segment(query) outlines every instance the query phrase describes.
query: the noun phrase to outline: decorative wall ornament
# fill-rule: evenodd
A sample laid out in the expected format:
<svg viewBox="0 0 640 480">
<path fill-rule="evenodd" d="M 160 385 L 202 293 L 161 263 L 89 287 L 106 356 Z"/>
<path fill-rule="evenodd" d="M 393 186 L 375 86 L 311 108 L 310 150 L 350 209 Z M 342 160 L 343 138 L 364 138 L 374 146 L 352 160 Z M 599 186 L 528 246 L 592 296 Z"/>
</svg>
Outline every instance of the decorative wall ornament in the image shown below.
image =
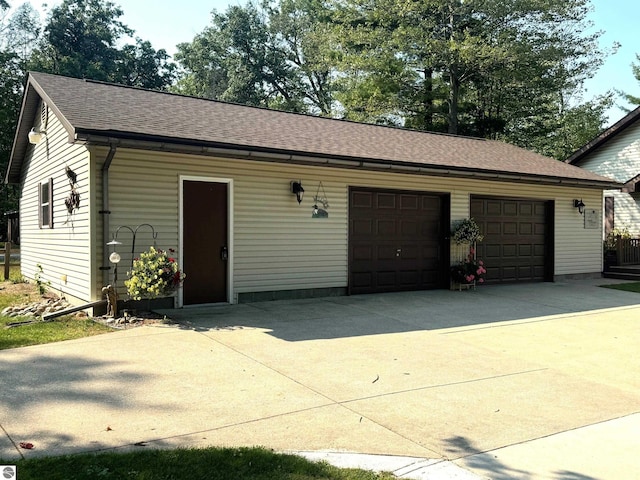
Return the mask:
<svg viewBox="0 0 640 480">
<path fill-rule="evenodd" d="M 328 213 L 326 209 L 330 208 L 324 187 L 320 180 L 316 194 L 313 198 L 314 202 L 312 213 L 312 218 L 328 218 Z M 322 204 L 323 208 L 319 208 L 318 203 Z M 320 192 L 322 189 L 322 196 L 320 196 Z"/>
<path fill-rule="evenodd" d="M 69 180 L 71 190 L 69 196 L 65 200 L 65 205 L 69 214 L 73 214 L 76 209 L 79 209 L 80 205 L 80 195 L 77 191 L 76 187 L 77 183 L 77 176 L 75 172 L 71 170 L 68 166 L 65 166 L 65 170 L 67 177 Z"/>
</svg>

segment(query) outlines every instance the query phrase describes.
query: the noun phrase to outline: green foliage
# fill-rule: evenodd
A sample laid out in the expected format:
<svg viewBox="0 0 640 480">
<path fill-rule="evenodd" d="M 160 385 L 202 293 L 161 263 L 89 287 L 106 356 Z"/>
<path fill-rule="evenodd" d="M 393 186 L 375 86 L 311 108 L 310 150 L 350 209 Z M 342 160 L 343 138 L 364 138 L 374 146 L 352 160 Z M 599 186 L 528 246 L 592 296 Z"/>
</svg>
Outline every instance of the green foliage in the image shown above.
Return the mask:
<svg viewBox="0 0 640 480">
<path fill-rule="evenodd" d="M 463 284 L 484 283 L 486 272 L 485 266 L 483 261 L 475 258 L 475 250 L 471 247 L 468 256 L 462 261 L 451 266 L 450 270 L 452 282 Z"/>
<path fill-rule="evenodd" d="M 639 83 L 640 88 L 640 54 L 636 54 L 636 59 L 638 63 L 633 62 L 631 65 L 632 71 L 634 77 Z M 634 105 L 640 105 L 640 96 L 636 96 L 628 93 L 623 92 L 619 92 L 623 97 L 626 100 L 630 103 Z"/>
<path fill-rule="evenodd" d="M 314 479 L 337 480 L 392 480 L 397 478 L 390 473 L 378 473 L 357 469 L 341 469 L 322 462 L 313 462 L 291 454 L 280 454 L 264 448 L 208 448 L 204 449 L 152 450 L 121 453 L 81 454 L 70 456 L 33 458 L 4 463 L 17 465 L 21 480 L 39 479 L 92 480 L 99 478 L 106 480 L 113 479 L 170 479 L 211 480 L 236 479 L 251 480 L 310 480 Z"/>
<path fill-rule="evenodd" d="M 587 35 L 588 0 L 516 0 L 512 1 L 452 0 L 431 0 L 420 2 L 398 2 L 394 0 L 348 0 L 334 3 L 333 21 L 342 54 L 338 78 L 340 89 L 337 95 L 348 118 L 373 122 L 398 123 L 414 128 L 502 139 L 522 146 L 535 148 L 563 159 L 563 141 L 571 135 L 569 145 L 564 150 L 571 151 L 585 136 L 576 139 L 581 122 L 589 125 L 589 133 L 600 130 L 603 121 L 598 104 L 581 106 L 575 111 L 564 105 L 580 91 L 581 82 L 593 74 L 605 56 L 598 46 L 599 34 Z M 548 135 L 568 122 L 572 125 L 554 138 Z"/>
<path fill-rule="evenodd" d="M 42 280 L 43 268 L 41 264 L 36 265 L 37 270 L 34 276 L 36 287 L 40 295 L 43 295 L 51 284 L 51 282 Z"/>
<path fill-rule="evenodd" d="M 452 232 L 452 239 L 457 244 L 473 244 L 477 242 L 481 242 L 484 238 L 481 233 L 480 228 L 473 218 L 469 218 L 467 219 L 459 220 L 453 223 Z"/>
<path fill-rule="evenodd" d="M 173 249 L 168 252 L 160 249 L 156 249 L 152 246 L 148 251 L 141 253 L 139 258 L 134 259 L 132 271 L 127 272 L 128 279 L 124 283 L 131 298 L 135 300 L 148 299 L 153 299 L 172 295 L 184 279 L 186 275 L 181 272 L 175 259 L 169 256 L 169 253 L 173 253 Z"/>
<path fill-rule="evenodd" d="M 30 69 L 79 78 L 86 78 L 154 89 L 165 89 L 171 84 L 174 78 L 175 67 L 164 50 L 154 50 L 150 43 L 136 38 L 136 45 L 126 44 L 123 48 L 118 48 L 124 39 L 132 37 L 134 31 L 119 21 L 124 12 L 112 2 L 107 0 L 64 0 L 60 5 L 53 8 L 49 16 L 44 30 L 44 34 L 30 60 Z"/>
<path fill-rule="evenodd" d="M 195 37 L 192 42 L 178 45 L 176 58 L 186 73 L 178 80 L 175 90 L 180 93 L 256 106 L 261 106 L 297 112 L 309 112 L 327 115 L 332 111 L 331 75 L 333 63 L 326 47 L 327 29 L 315 20 L 319 8 L 312 0 L 283 0 L 280 4 L 264 2 L 261 6 L 250 4 L 244 7 L 232 5 L 222 14 L 213 12 L 211 25 Z"/>
<path fill-rule="evenodd" d="M 628 239 L 633 238 L 627 227 L 620 228 L 616 227 L 611 230 L 607 235 L 604 241 L 604 250 L 615 250 L 617 246 L 618 239 Z"/>
</svg>

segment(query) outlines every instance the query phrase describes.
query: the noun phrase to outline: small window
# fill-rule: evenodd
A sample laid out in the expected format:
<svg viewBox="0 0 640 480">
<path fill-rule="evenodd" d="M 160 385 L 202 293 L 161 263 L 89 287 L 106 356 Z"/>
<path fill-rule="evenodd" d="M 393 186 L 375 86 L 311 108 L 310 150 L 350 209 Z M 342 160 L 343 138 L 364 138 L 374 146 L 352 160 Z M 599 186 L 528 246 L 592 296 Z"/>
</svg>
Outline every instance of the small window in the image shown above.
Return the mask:
<svg viewBox="0 0 640 480">
<path fill-rule="evenodd" d="M 47 181 L 39 184 L 39 224 L 40 228 L 53 228 L 53 181 L 51 178 Z"/>
</svg>

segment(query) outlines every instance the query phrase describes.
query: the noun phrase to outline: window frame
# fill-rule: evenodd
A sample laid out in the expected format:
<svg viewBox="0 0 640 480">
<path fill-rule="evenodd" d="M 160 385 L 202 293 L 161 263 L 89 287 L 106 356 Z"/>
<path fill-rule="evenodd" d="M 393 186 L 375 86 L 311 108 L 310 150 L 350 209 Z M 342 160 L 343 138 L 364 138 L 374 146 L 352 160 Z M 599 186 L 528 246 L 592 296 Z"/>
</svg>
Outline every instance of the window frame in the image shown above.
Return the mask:
<svg viewBox="0 0 640 480">
<path fill-rule="evenodd" d="M 48 181 L 38 183 L 38 206 L 39 226 L 41 229 L 48 228 L 52 229 L 54 225 L 53 222 L 53 178 L 49 178 Z"/>
</svg>

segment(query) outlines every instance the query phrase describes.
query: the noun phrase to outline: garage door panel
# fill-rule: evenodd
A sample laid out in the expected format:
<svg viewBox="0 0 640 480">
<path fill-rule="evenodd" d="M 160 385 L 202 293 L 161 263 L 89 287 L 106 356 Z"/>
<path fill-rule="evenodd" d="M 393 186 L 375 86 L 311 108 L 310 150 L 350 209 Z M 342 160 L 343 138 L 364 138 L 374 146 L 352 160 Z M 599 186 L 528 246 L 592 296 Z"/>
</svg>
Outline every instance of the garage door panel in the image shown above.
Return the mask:
<svg viewBox="0 0 640 480">
<path fill-rule="evenodd" d="M 530 223 L 524 223 L 524 222 L 519 224 L 519 235 L 523 236 L 527 235 L 531 235 L 533 233 L 534 229 L 533 225 Z"/>
<path fill-rule="evenodd" d="M 488 215 L 500 216 L 502 213 L 502 203 L 500 202 L 493 202 L 489 201 L 486 205 L 486 209 L 481 213 L 484 213 Z"/>
<path fill-rule="evenodd" d="M 502 210 L 502 215 L 505 216 L 513 216 L 517 215 L 518 211 L 518 204 L 515 202 L 504 202 Z"/>
<path fill-rule="evenodd" d="M 420 226 L 419 219 L 413 220 L 400 220 L 400 231 L 403 236 L 407 236 L 415 238 L 419 235 L 420 230 Z"/>
<path fill-rule="evenodd" d="M 366 261 L 368 262 L 372 260 L 372 248 L 369 246 L 357 246 L 352 249 L 353 261 Z"/>
<path fill-rule="evenodd" d="M 502 234 L 505 235 L 516 235 L 518 232 L 518 224 L 515 222 L 506 222 L 502 223 Z M 500 225 L 498 222 L 494 231 L 496 232 L 500 232 Z"/>
<path fill-rule="evenodd" d="M 519 214 L 523 216 L 531 216 L 533 213 L 534 209 L 533 204 L 525 202 L 522 202 L 520 205 Z"/>
<path fill-rule="evenodd" d="M 412 211 L 418 210 L 419 202 L 419 197 L 415 195 L 400 195 L 400 206 L 401 210 L 414 210 Z"/>
<path fill-rule="evenodd" d="M 356 236 L 371 236 L 373 233 L 373 221 L 369 220 L 358 219 L 351 221 L 351 235 Z"/>
<path fill-rule="evenodd" d="M 396 208 L 396 203 L 397 195 L 393 194 L 379 193 L 375 196 L 376 200 L 376 205 L 378 209 L 387 210 Z"/>
<path fill-rule="evenodd" d="M 371 209 L 373 205 L 373 194 L 370 192 L 353 192 L 351 196 L 351 200 L 350 204 L 352 208 L 358 208 Z"/>
<path fill-rule="evenodd" d="M 526 281 L 543 281 L 548 270 L 546 265 L 547 257 L 547 236 L 551 231 L 547 225 L 547 202 L 539 200 L 525 199 L 509 199 L 472 197 L 471 202 L 473 217 L 480 226 L 484 239 L 477 247 L 477 256 L 485 261 L 487 270 L 486 283 Z"/>
</svg>

